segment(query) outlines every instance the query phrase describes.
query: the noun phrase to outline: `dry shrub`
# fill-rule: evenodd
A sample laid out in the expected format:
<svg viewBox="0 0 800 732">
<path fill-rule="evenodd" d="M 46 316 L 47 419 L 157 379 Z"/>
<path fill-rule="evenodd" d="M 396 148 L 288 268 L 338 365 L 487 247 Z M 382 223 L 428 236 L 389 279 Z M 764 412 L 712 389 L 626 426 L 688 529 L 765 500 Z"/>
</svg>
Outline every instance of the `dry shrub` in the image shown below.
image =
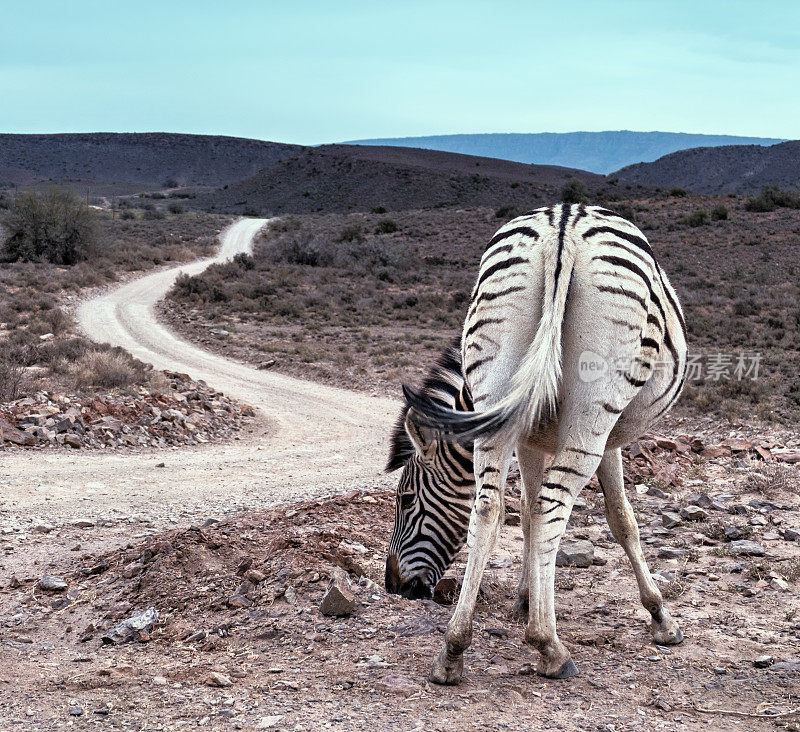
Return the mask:
<svg viewBox="0 0 800 732">
<path fill-rule="evenodd" d="M 91 350 L 78 359 L 73 369 L 75 384 L 78 389 L 94 387 L 109 388 L 124 388 L 140 381 L 143 375 L 144 367 L 122 351 L 118 350 L 103 351 L 97 350 Z"/>
<path fill-rule="evenodd" d="M 746 491 L 757 493 L 769 497 L 774 497 L 786 493 L 800 496 L 800 470 L 793 466 L 778 462 L 760 462 L 752 461 L 744 481 L 743 487 Z"/>
<path fill-rule="evenodd" d="M 13 360 L 0 355 L 0 401 L 13 401 L 19 397 L 22 391 L 25 373 L 25 369 L 22 364 Z"/>
</svg>

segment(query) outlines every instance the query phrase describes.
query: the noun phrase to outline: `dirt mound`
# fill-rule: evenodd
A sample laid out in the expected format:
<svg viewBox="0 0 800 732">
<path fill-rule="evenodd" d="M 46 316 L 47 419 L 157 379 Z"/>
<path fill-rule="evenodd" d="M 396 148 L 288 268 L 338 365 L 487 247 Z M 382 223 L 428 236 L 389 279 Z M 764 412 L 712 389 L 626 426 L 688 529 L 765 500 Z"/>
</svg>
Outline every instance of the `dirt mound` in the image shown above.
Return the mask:
<svg viewBox="0 0 800 732">
<path fill-rule="evenodd" d="M 695 440 L 653 436 L 632 449 L 626 463 L 649 566 L 687 637 L 681 647 L 652 646 L 629 565 L 603 520 L 602 495 L 590 485 L 575 508 L 565 542 L 592 542 L 594 566 L 558 568 L 556 606 L 560 634 L 584 674 L 566 682 L 530 676 L 535 654 L 522 642 L 523 626 L 509 612 L 520 567 L 521 534 L 511 513 L 486 575 L 463 683 L 457 688 L 440 688 L 425 681 L 432 657 L 439 648 L 451 609 L 429 601 L 414 602 L 385 594 L 380 581 L 393 515 L 393 495 L 367 491 L 137 538 L 115 552 L 70 557 L 61 554 L 0 587 L 0 641 L 7 650 L 0 672 L 2 715 L 12 722 L 53 726 L 80 715 L 148 728 L 156 719 L 168 727 L 188 722 L 212 728 L 364 729 L 416 725 L 426 729 L 449 729 L 453 721 L 476 721 L 478 729 L 529 729 L 532 724 L 569 729 L 728 729 L 743 714 L 754 731 L 796 721 L 791 695 L 800 673 L 800 629 L 791 594 L 800 576 L 798 468 L 768 461 L 754 466 L 731 447 L 703 460 Z M 328 579 L 337 566 L 350 573 L 357 606 L 352 616 L 332 619 L 318 610 Z M 152 608 L 159 620 L 124 643 L 107 641 L 116 624 Z M 512 479 L 508 503 L 514 508 L 517 487 Z M 747 535 L 745 540 L 729 539 L 725 529 Z M 452 575 L 463 573 L 464 556 L 460 556 Z"/>
</svg>

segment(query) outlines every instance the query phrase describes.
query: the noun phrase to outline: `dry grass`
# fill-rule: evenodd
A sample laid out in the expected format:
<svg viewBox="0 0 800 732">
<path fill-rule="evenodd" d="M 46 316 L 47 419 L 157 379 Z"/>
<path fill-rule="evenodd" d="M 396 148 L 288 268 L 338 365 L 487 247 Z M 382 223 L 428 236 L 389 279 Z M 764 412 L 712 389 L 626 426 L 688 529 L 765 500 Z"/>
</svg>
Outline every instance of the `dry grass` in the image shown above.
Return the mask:
<svg viewBox="0 0 800 732">
<path fill-rule="evenodd" d="M 145 370 L 143 364 L 132 359 L 129 355 L 122 351 L 114 351 L 90 350 L 81 356 L 71 370 L 77 390 L 93 388 L 116 389 L 126 388 L 143 380 Z"/>
<path fill-rule="evenodd" d="M 796 497 L 800 495 L 800 469 L 792 465 L 779 462 L 758 462 L 752 459 L 742 487 L 744 491 L 760 494 L 768 498 L 777 498 L 788 494 Z"/>
</svg>

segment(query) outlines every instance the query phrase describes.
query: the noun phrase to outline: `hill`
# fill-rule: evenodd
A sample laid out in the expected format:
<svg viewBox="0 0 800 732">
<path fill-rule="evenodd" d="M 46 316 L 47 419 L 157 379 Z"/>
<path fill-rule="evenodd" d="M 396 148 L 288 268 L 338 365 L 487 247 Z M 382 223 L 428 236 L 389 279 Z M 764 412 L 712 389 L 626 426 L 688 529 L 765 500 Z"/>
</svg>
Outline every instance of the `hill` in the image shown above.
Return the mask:
<svg viewBox="0 0 800 732">
<path fill-rule="evenodd" d="M 299 150 L 299 146 L 232 137 L 162 133 L 88 133 L 35 135 L 0 134 L 0 187 L 13 185 L 33 185 L 47 181 L 62 184 L 101 184 L 106 188 L 144 188 L 161 187 L 167 184 L 186 186 L 219 186 L 245 177 L 274 162 Z"/>
<path fill-rule="evenodd" d="M 661 132 L 605 131 L 605 132 L 473 134 L 441 135 L 418 137 L 373 139 L 353 141 L 346 144 L 380 145 L 429 149 L 496 158 L 525 163 L 562 166 L 606 174 L 633 163 L 653 161 L 674 151 L 701 146 L 710 147 L 729 145 L 773 145 L 782 139 Z"/>
<path fill-rule="evenodd" d="M 777 184 L 782 188 L 800 190 L 800 141 L 791 141 L 768 147 L 752 145 L 738 145 L 713 148 L 704 147 L 680 151 L 665 156 L 653 162 L 627 166 L 616 173 L 617 177 L 644 185 L 662 187 L 680 187 L 707 194 L 756 193 L 764 184 Z"/>
<path fill-rule="evenodd" d="M 442 152 L 398 147 L 332 145 L 303 149 L 300 153 L 273 163 L 255 175 L 216 191 L 199 194 L 194 204 L 205 210 L 239 214 L 264 215 L 289 212 L 298 213 L 365 211 L 378 207 L 399 210 L 454 206 L 513 206 L 525 209 L 554 200 L 569 178 L 578 178 L 586 187 L 589 193 L 630 197 L 643 190 L 635 184 L 627 190 L 609 185 L 604 177 L 582 171 L 556 167 L 528 165 L 507 161 Z"/>
</svg>

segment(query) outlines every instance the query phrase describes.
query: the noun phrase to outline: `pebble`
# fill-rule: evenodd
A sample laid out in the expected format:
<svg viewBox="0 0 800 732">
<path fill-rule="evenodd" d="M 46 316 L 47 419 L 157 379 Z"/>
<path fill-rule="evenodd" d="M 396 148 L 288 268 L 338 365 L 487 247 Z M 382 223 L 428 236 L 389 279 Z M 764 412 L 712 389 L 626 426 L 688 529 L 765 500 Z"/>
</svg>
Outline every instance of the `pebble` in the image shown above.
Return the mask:
<svg viewBox="0 0 800 732">
<path fill-rule="evenodd" d="M 40 589 L 48 591 L 63 591 L 67 589 L 68 583 L 61 577 L 48 574 L 44 574 L 37 583 Z"/>
<path fill-rule="evenodd" d="M 664 511 L 661 515 L 662 523 L 665 528 L 670 529 L 680 525 L 681 521 L 681 517 L 677 514 L 673 512 L 669 511 Z"/>
<path fill-rule="evenodd" d="M 233 684 L 232 680 L 227 676 L 218 672 L 213 671 L 209 673 L 207 680 L 208 685 L 218 687 L 228 687 Z"/>
<path fill-rule="evenodd" d="M 658 552 L 658 557 L 665 559 L 678 559 L 684 557 L 688 553 L 686 549 L 684 549 L 668 546 L 662 546 Z"/>
<path fill-rule="evenodd" d="M 755 541 L 745 540 L 740 540 L 736 541 L 731 541 L 730 548 L 734 553 L 752 556 L 762 556 L 766 553 L 764 547 Z"/>
<path fill-rule="evenodd" d="M 355 609 L 356 602 L 347 573 L 337 566 L 334 571 L 327 589 L 320 603 L 319 609 L 323 615 L 332 616 L 346 616 L 351 614 Z"/>
<path fill-rule="evenodd" d="M 256 729 L 269 729 L 274 727 L 278 725 L 284 717 L 284 715 L 269 715 L 261 718 L 258 723 Z"/>
<path fill-rule="evenodd" d="M 766 668 L 770 666 L 774 663 L 774 657 L 767 655 L 762 655 L 757 657 L 753 661 L 753 666 L 756 668 Z"/>
<path fill-rule="evenodd" d="M 702 508 L 696 505 L 690 505 L 682 508 L 680 511 L 680 516 L 685 519 L 691 521 L 705 521 L 708 517 L 708 512 Z"/>
<path fill-rule="evenodd" d="M 788 541 L 795 541 L 800 540 L 800 529 L 788 528 L 784 529 L 783 538 Z"/>
<path fill-rule="evenodd" d="M 587 568 L 592 565 L 594 558 L 594 546 L 589 540 L 581 540 L 563 544 L 559 549 L 556 556 L 556 567 L 574 566 L 581 568 Z"/>
<path fill-rule="evenodd" d="M 82 707 L 77 705 L 70 708 L 69 715 L 78 717 L 83 715 L 84 711 Z"/>
</svg>

